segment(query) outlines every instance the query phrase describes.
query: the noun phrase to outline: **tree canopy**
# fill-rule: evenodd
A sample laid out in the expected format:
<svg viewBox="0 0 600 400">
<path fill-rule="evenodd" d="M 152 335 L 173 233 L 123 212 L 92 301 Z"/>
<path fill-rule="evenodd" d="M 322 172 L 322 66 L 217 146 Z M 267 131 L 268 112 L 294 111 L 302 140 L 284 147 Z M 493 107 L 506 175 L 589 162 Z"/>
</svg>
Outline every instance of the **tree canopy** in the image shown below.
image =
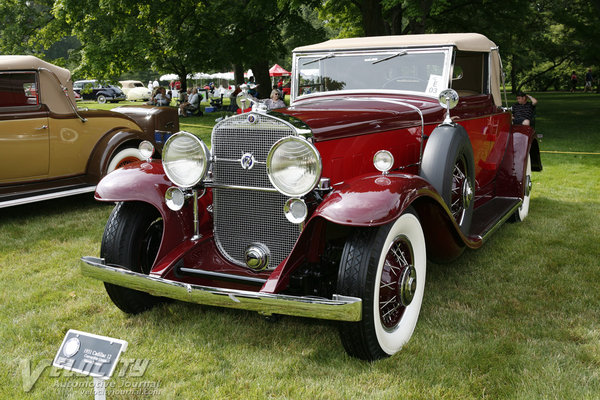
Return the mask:
<svg viewBox="0 0 600 400">
<path fill-rule="evenodd" d="M 158 73 L 176 73 L 182 78 L 191 72 L 235 70 L 237 83 L 241 81 L 244 69 L 252 68 L 262 88 L 269 85 L 268 68 L 276 62 L 290 69 L 290 53 L 294 47 L 337 37 L 343 37 L 448 32 L 481 32 L 499 45 L 513 90 L 523 87 L 542 89 L 566 83 L 568 70 L 600 66 L 600 0 L 540 0 L 533 2 L 518 0 L 493 1 L 485 0 L 232 0 L 225 2 L 214 0 L 3 0 L 0 4 L 0 54 L 33 54 L 70 68 L 77 78 L 90 77 L 115 80 L 126 72 L 152 70 Z M 268 90 L 261 90 L 262 96 L 268 96 Z"/>
</svg>

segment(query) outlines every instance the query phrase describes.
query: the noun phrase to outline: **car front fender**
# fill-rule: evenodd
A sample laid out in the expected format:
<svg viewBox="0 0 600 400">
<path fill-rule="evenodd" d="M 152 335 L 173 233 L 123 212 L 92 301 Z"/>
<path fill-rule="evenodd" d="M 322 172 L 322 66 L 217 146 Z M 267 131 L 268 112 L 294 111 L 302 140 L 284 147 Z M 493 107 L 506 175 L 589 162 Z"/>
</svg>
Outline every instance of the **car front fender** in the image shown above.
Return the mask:
<svg viewBox="0 0 600 400">
<path fill-rule="evenodd" d="M 178 245 L 194 235 L 193 226 L 193 207 L 189 204 L 178 211 L 172 211 L 167 207 L 164 196 L 167 189 L 174 184 L 165 176 L 161 161 L 153 161 L 151 162 L 138 162 L 129 164 L 110 173 L 103 178 L 96 187 L 95 198 L 100 201 L 107 202 L 142 202 L 150 204 L 157 209 L 163 220 L 163 238 L 157 257 L 158 261 Z M 202 233 L 210 232 L 212 226 L 210 214 L 206 211 L 207 206 L 201 206 L 199 218 Z M 211 191 L 207 192 L 199 201 L 200 204 L 210 204 L 212 200 Z"/>
<path fill-rule="evenodd" d="M 325 243 L 326 224 L 342 225 L 360 228 L 364 228 L 383 225 L 394 221 L 410 206 L 414 208 L 422 225 L 427 245 L 428 257 L 435 261 L 447 261 L 457 258 L 466 246 L 477 248 L 479 244 L 470 240 L 461 233 L 442 198 L 426 180 L 416 175 L 396 173 L 386 175 L 363 175 L 340 184 L 324 198 L 307 222 L 290 256 L 274 270 L 262 290 L 268 292 L 276 293 L 284 289 L 288 283 L 291 274 L 306 258 L 313 262 L 318 262 L 319 250 L 315 243 Z"/>
<path fill-rule="evenodd" d="M 314 212 L 312 218 L 321 217 L 332 223 L 353 226 L 376 226 L 385 224 L 395 220 L 416 198 L 424 195 L 431 196 L 442 202 L 441 198 L 429 183 L 419 176 L 408 174 L 391 174 L 385 175 L 384 174 L 361 176 L 343 183 L 335 188 L 324 200 Z"/>
</svg>

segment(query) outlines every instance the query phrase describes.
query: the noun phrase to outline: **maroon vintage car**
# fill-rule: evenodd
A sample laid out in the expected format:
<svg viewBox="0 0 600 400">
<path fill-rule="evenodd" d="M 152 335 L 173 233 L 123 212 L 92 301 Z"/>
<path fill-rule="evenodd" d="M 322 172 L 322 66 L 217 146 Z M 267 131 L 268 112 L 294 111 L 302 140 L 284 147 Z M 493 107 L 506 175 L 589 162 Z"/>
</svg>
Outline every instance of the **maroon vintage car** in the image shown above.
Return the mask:
<svg viewBox="0 0 600 400">
<path fill-rule="evenodd" d="M 83 257 L 83 274 L 103 280 L 111 300 L 125 312 L 136 313 L 148 309 L 165 297 L 211 305 L 340 321 L 341 343 L 352 356 L 372 360 L 395 354 L 410 338 L 417 322 L 424 292 L 427 258 L 440 262 L 457 258 L 465 248 L 479 248 L 493 231 L 508 219 L 523 220 L 528 212 L 532 170 L 542 170 L 538 146 L 532 127 L 512 125 L 510 109 L 502 106 L 500 58 L 495 44 L 479 34 L 444 34 L 332 40 L 294 50 L 291 107 L 273 112 L 256 103 L 253 111 L 225 119 L 213 128 L 211 149 L 191 133 L 179 132 L 166 142 L 162 160 L 132 164 L 109 175 L 97 186 L 96 199 L 117 203 L 104 232 L 100 258 Z"/>
</svg>

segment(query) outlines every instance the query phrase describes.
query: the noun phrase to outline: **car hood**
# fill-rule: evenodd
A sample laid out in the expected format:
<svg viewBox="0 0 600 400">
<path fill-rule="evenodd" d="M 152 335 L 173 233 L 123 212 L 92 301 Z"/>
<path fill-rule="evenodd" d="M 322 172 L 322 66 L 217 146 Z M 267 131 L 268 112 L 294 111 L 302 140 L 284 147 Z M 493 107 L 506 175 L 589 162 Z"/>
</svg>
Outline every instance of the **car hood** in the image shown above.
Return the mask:
<svg viewBox="0 0 600 400">
<path fill-rule="evenodd" d="M 299 120 L 307 126 L 312 131 L 315 141 L 320 141 L 407 128 L 421 125 L 421 117 L 415 106 L 422 113 L 425 124 L 438 123 L 442 121 L 444 116 L 444 111 L 437 101 L 423 97 L 406 97 L 374 95 L 353 95 L 351 96 L 326 96 L 299 101 L 289 108 L 277 110 L 274 114 L 279 113 L 292 122 Z"/>
</svg>

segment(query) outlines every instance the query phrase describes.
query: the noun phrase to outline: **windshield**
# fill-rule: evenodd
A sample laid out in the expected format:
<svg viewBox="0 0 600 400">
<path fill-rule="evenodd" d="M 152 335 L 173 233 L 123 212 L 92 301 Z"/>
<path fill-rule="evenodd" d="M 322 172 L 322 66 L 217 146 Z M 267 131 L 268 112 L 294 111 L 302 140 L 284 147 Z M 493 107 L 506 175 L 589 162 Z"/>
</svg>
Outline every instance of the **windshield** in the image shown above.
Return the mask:
<svg viewBox="0 0 600 400">
<path fill-rule="evenodd" d="M 294 81 L 296 97 L 316 93 L 347 90 L 364 90 L 375 91 L 397 90 L 411 92 L 434 97 L 448 86 L 447 73 L 448 69 L 446 59 L 449 51 L 442 49 L 430 50 L 411 51 L 401 50 L 389 50 L 373 53 L 329 53 L 325 54 L 299 55 L 296 60 Z"/>
</svg>

